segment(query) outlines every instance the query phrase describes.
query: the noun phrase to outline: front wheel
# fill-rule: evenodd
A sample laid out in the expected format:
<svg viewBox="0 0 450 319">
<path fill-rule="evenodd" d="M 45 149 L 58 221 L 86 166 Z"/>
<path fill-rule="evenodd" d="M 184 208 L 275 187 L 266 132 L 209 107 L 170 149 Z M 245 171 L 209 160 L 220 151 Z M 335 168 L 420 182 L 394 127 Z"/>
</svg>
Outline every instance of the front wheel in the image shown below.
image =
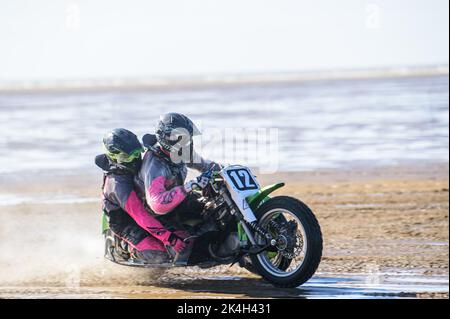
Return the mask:
<svg viewBox="0 0 450 319">
<path fill-rule="evenodd" d="M 282 196 L 273 198 L 262 205 L 255 213 L 258 220 L 258 224 L 269 232 L 276 241 L 276 245 L 271 247 L 270 249 L 259 254 L 251 256 L 251 261 L 255 271 L 268 281 L 277 287 L 290 288 L 297 287 L 301 285 L 311 278 L 319 266 L 322 254 L 322 236 L 319 224 L 313 213 L 306 204 L 294 198 L 285 196 Z M 265 240 L 262 236 L 257 234 L 255 238 L 258 244 L 264 244 Z"/>
</svg>

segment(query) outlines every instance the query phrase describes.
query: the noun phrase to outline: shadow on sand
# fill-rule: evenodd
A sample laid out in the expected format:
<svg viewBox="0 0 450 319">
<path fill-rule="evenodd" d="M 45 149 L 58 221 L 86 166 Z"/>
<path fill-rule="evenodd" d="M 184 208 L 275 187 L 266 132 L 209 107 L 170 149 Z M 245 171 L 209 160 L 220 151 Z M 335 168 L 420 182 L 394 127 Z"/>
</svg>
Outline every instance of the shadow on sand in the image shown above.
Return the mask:
<svg viewBox="0 0 450 319">
<path fill-rule="evenodd" d="M 264 298 L 301 298 L 299 289 L 295 288 L 289 289 L 277 288 L 266 282 L 261 279 L 255 278 L 251 278 L 229 277 L 230 278 L 208 279 L 203 278 L 184 280 L 171 280 L 167 282 L 158 283 L 158 287 L 181 290 L 190 295 L 195 296 L 195 294 L 203 294 L 221 295 L 225 297 Z"/>
</svg>

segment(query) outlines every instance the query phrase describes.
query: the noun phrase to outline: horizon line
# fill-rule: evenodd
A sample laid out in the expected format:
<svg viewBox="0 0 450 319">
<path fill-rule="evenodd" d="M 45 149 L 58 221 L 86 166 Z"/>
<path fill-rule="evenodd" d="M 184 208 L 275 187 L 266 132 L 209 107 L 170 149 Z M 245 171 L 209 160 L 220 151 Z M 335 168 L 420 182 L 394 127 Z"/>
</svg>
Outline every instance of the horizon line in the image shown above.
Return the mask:
<svg viewBox="0 0 450 319">
<path fill-rule="evenodd" d="M 320 81 L 357 80 L 384 78 L 418 77 L 429 76 L 449 75 L 449 63 L 444 64 L 413 66 L 403 66 L 368 68 L 356 68 L 317 70 L 260 72 L 216 74 L 179 75 L 165 76 L 139 76 L 117 77 L 99 77 L 72 79 L 30 80 L 20 80 L 10 81 L 0 80 L 0 93 L 79 92 L 120 90 L 126 91 L 155 90 L 195 89 L 217 87 L 293 83 Z"/>
</svg>

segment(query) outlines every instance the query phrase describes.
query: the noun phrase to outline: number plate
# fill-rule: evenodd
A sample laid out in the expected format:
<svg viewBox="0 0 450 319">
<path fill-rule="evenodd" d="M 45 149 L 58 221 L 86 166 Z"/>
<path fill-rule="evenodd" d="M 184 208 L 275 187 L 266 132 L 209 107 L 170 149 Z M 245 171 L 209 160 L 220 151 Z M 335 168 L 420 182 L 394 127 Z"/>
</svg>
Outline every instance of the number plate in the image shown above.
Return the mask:
<svg viewBox="0 0 450 319">
<path fill-rule="evenodd" d="M 246 198 L 258 192 L 260 188 L 260 186 L 248 167 L 237 165 L 226 167 L 221 173 L 222 177 L 223 177 L 232 198 L 232 199 L 242 213 L 244 217 L 247 222 L 252 222 L 256 220 L 256 218 L 253 213 L 248 204 Z"/>
<path fill-rule="evenodd" d="M 243 168 L 238 168 L 236 169 L 232 169 L 227 171 L 227 174 L 229 177 L 234 186 L 240 191 L 254 190 L 259 189 L 259 187 L 253 177 L 247 169 Z"/>
</svg>

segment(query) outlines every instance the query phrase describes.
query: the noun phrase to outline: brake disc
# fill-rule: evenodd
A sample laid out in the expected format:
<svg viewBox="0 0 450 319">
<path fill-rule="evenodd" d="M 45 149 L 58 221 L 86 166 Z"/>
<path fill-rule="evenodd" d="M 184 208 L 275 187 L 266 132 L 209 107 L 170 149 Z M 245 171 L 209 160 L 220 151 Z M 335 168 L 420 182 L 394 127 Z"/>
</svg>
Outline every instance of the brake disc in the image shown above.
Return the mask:
<svg viewBox="0 0 450 319">
<path fill-rule="evenodd" d="M 297 233 L 297 223 L 294 221 L 290 221 L 283 224 L 280 230 L 279 237 L 281 236 L 285 242 L 284 247 L 280 247 L 280 252 L 285 258 L 292 259 L 300 255 L 300 254 L 303 249 L 303 237 Z"/>
</svg>

